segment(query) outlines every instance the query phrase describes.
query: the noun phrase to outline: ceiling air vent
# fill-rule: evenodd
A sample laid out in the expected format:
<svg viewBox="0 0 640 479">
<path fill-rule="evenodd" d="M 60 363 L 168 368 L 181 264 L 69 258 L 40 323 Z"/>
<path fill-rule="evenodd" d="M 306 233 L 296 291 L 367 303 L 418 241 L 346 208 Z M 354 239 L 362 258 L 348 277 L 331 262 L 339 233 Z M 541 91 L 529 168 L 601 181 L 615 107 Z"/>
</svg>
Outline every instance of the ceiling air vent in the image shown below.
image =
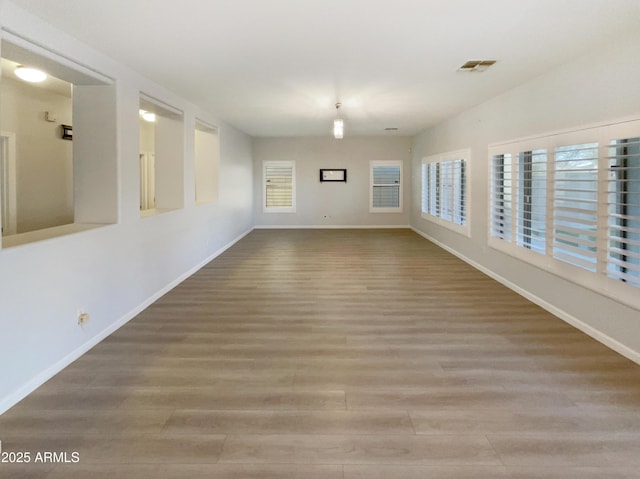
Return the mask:
<svg viewBox="0 0 640 479">
<path fill-rule="evenodd" d="M 398 131 L 398 128 L 396 127 L 387 127 L 383 130 L 388 131 Z"/>
<path fill-rule="evenodd" d="M 491 66 L 497 62 L 494 60 L 472 60 L 468 61 L 459 68 L 459 71 L 468 72 L 483 72 Z"/>
</svg>

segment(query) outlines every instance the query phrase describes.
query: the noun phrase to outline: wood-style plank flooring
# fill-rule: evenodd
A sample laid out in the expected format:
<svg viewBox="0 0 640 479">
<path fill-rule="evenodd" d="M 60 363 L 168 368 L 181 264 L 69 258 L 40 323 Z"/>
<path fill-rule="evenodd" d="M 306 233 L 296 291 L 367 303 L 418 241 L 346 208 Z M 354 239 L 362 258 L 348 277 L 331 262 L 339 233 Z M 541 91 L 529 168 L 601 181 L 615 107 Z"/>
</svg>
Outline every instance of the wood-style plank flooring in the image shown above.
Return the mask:
<svg viewBox="0 0 640 479">
<path fill-rule="evenodd" d="M 0 434 L 4 451 L 79 452 L 78 464 L 0 464 L 0 478 L 177 478 L 432 479 L 533 478 L 581 479 L 640 478 L 640 367 L 610 350 L 408 230 L 256 230 L 197 273 L 1 417 Z"/>
</svg>

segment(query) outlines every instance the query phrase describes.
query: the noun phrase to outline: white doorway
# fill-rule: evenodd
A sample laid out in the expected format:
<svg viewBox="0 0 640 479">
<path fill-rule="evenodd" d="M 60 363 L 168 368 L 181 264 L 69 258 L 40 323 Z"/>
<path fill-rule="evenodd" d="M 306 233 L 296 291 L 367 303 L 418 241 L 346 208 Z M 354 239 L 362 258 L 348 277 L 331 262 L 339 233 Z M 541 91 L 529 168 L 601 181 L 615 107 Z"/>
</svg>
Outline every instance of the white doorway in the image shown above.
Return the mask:
<svg viewBox="0 0 640 479">
<path fill-rule="evenodd" d="M 15 133 L 9 132 L 0 132 L 0 212 L 2 220 L 2 236 L 12 235 L 17 233 L 16 193 L 16 137 Z"/>
</svg>

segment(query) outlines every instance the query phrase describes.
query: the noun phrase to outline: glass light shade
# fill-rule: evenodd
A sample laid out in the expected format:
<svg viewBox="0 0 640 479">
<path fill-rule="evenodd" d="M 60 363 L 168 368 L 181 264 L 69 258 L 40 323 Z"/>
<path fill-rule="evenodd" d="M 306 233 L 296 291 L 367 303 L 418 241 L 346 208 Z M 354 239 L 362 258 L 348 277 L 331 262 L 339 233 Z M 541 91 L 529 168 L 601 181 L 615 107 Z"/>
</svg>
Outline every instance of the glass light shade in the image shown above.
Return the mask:
<svg viewBox="0 0 640 479">
<path fill-rule="evenodd" d="M 25 81 L 33 83 L 38 83 L 43 81 L 47 78 L 47 74 L 40 70 L 32 68 L 25 67 L 21 65 L 15 69 L 15 75 L 19 78 Z"/>
<path fill-rule="evenodd" d="M 342 139 L 344 134 L 344 121 L 341 119 L 335 119 L 334 122 L 333 133 L 335 138 L 338 139 Z"/>
<path fill-rule="evenodd" d="M 143 120 L 147 121 L 148 122 L 154 122 L 156 121 L 156 117 L 155 113 L 144 111 L 146 110 L 140 110 L 140 114 Z"/>
</svg>

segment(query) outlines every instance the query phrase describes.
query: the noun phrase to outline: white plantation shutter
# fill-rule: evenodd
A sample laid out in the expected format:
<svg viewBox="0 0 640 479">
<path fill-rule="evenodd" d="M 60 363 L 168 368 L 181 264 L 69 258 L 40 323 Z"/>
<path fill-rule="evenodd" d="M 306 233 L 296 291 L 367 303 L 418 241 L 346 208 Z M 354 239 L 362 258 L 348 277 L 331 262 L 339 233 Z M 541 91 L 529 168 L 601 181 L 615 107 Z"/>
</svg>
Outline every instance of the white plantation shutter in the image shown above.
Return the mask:
<svg viewBox="0 0 640 479">
<path fill-rule="evenodd" d="M 440 217 L 439 192 L 439 175 L 440 167 L 439 163 L 430 163 L 429 166 L 429 208 L 428 213 L 433 216 Z"/>
<path fill-rule="evenodd" d="M 400 175 L 400 170 L 399 166 L 378 166 L 373 168 L 373 208 L 395 208 L 399 207 Z"/>
<path fill-rule="evenodd" d="M 518 182 L 517 187 L 518 191 L 517 198 L 518 198 L 516 215 L 517 223 L 517 244 L 538 253 L 545 254 L 546 248 L 546 206 L 547 156 L 545 148 L 520 152 L 518 156 Z"/>
<path fill-rule="evenodd" d="M 445 220 L 460 225 L 465 225 L 465 199 L 465 160 L 456 160 L 444 161 L 439 164 L 440 177 L 439 196 L 440 217 Z"/>
<path fill-rule="evenodd" d="M 397 212 L 402 210 L 402 190 L 401 179 L 402 173 L 401 162 L 397 161 L 382 162 L 374 161 L 371 165 L 371 212 Z"/>
<path fill-rule="evenodd" d="M 439 163 L 422 163 L 422 213 L 438 217 L 440 210 L 439 201 Z"/>
<path fill-rule="evenodd" d="M 608 172 L 607 189 L 608 229 L 609 233 L 607 263 L 607 275 L 611 278 L 640 288 L 640 137 L 626 139 L 614 140 L 609 143 L 609 151 L 607 159 Z"/>
<path fill-rule="evenodd" d="M 598 191 L 598 143 L 585 143 L 556 148 L 554 164 L 553 227 L 553 256 L 558 260 L 595 272 L 597 260 Z"/>
<path fill-rule="evenodd" d="M 458 225 L 464 225 L 466 221 L 466 210 L 465 184 L 466 180 L 465 175 L 465 169 L 466 165 L 464 160 L 442 161 L 440 169 L 442 170 L 442 184 L 440 188 L 442 192 L 442 218 Z"/>
<path fill-rule="evenodd" d="M 291 212 L 294 208 L 294 194 L 295 190 L 294 179 L 294 166 L 293 162 L 265 162 L 264 167 L 264 206 L 266 210 L 281 212 Z"/>
<path fill-rule="evenodd" d="M 467 159 L 471 153 L 467 150 L 425 157 L 422 164 L 422 213 L 423 217 L 464 234 L 468 234 L 467 216 L 468 212 L 467 197 Z"/>
<path fill-rule="evenodd" d="M 422 211 L 423 213 L 431 211 L 431 205 L 430 176 L 430 164 L 424 163 L 422 165 L 422 173 L 421 180 L 422 178 L 421 199 Z"/>
<path fill-rule="evenodd" d="M 491 213 L 490 232 L 492 236 L 507 242 L 512 242 L 513 232 L 513 214 L 514 202 L 513 189 L 514 185 L 513 176 L 514 172 L 512 158 L 512 154 L 506 153 L 492 156 L 491 205 Z"/>
</svg>

